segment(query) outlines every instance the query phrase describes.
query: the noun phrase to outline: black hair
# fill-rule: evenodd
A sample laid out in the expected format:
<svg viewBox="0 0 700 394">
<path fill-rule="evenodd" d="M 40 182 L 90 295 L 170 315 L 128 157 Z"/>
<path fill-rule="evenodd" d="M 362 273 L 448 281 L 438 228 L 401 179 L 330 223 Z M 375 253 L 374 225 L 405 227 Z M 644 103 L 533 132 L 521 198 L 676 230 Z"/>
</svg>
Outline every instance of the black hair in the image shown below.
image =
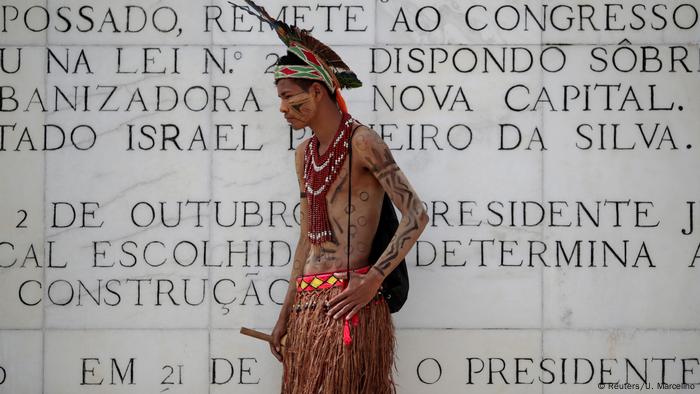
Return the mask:
<svg viewBox="0 0 700 394">
<path fill-rule="evenodd" d="M 333 102 L 336 102 L 336 98 L 334 93 L 328 87 L 323 81 L 316 80 L 303 78 L 289 78 L 301 88 L 305 91 L 308 92 L 311 86 L 315 82 L 320 83 L 326 90 L 326 91 Z M 291 52 L 287 51 L 286 55 L 280 57 L 276 64 L 277 65 L 302 65 L 306 66 L 307 64 L 297 56 Z M 275 85 L 277 84 L 278 80 L 275 80 Z"/>
</svg>

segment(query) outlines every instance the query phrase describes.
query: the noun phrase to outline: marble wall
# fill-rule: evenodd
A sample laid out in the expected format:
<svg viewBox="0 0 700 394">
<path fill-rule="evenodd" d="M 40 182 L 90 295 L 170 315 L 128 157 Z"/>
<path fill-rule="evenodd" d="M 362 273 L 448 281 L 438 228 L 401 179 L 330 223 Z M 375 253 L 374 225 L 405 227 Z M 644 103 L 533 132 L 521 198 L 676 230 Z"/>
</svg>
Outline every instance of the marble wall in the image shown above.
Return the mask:
<svg viewBox="0 0 700 394">
<path fill-rule="evenodd" d="M 700 236 L 694 227 L 700 220 L 700 128 L 700 4 L 696 1 L 455 1 L 286 1 L 259 3 L 334 47 L 363 81 L 363 87 L 345 92 L 351 114 L 381 134 L 428 209 L 431 223 L 407 257 L 412 286 L 407 305 L 396 315 L 399 393 L 559 393 L 632 392 L 650 389 L 680 393 L 700 392 Z M 3 0 L 0 11 L 0 393 L 277 393 L 282 369 L 264 343 L 238 334 L 241 325 L 269 332 L 279 312 L 298 234 L 298 197 L 292 150 L 311 133 L 291 130 L 280 115 L 270 67 L 285 50 L 271 30 L 225 0 L 105 1 Z"/>
</svg>

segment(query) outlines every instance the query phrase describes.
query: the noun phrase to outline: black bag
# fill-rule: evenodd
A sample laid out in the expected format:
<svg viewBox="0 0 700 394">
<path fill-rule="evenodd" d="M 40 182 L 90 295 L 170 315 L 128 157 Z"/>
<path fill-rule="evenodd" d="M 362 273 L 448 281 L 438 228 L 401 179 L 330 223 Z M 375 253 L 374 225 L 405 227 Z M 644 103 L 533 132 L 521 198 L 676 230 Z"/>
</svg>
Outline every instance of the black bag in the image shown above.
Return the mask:
<svg viewBox="0 0 700 394">
<path fill-rule="evenodd" d="M 373 240 L 369 257 L 370 264 L 375 264 L 389 244 L 399 224 L 393 204 L 387 193 L 384 191 L 382 206 L 378 226 Z M 390 312 L 394 313 L 399 311 L 407 299 L 409 287 L 409 280 L 407 266 L 405 258 L 384 278 L 381 291 L 388 305 Z M 348 206 L 350 206 L 351 198 L 352 140 L 352 136 L 355 130 L 353 129 L 348 141 L 349 167 L 349 183 Z M 350 209 L 348 209 L 348 229 L 350 228 Z M 348 230 L 348 245 L 350 244 L 350 235 Z M 348 249 L 348 262 L 349 260 L 349 247 Z"/>
</svg>

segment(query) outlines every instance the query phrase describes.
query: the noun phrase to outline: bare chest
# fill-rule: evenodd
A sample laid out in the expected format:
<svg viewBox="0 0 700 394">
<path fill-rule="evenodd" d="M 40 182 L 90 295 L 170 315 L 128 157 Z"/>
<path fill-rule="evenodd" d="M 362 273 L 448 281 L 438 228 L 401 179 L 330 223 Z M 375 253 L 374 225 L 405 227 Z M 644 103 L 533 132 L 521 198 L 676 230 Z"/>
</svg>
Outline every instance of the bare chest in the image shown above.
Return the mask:
<svg viewBox="0 0 700 394">
<path fill-rule="evenodd" d="M 371 172 L 354 156 L 351 164 L 349 155 L 346 157 L 335 178 L 329 185 L 325 197 L 328 216 L 334 240 L 324 242 L 319 245 L 313 245 L 304 270 L 305 273 L 316 272 L 327 272 L 346 267 L 349 252 L 351 268 L 357 268 L 368 264 L 367 258 L 370 252 L 371 246 L 377 227 L 384 194 L 384 189 Z M 352 164 L 351 179 L 349 169 Z M 319 214 L 310 211 L 310 215 Z"/>
</svg>

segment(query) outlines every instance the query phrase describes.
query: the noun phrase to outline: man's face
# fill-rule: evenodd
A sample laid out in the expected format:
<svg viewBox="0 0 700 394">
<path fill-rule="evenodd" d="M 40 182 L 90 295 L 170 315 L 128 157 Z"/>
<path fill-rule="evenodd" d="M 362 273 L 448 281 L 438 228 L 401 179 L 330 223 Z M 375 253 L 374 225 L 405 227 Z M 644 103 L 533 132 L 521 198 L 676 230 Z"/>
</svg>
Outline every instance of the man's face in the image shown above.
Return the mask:
<svg viewBox="0 0 700 394">
<path fill-rule="evenodd" d="M 308 92 L 305 91 L 290 78 L 278 79 L 276 86 L 280 103 L 280 110 L 289 124 L 295 129 L 300 129 L 305 127 L 314 116 L 317 108 L 315 97 L 313 93 L 313 88 Z"/>
</svg>

